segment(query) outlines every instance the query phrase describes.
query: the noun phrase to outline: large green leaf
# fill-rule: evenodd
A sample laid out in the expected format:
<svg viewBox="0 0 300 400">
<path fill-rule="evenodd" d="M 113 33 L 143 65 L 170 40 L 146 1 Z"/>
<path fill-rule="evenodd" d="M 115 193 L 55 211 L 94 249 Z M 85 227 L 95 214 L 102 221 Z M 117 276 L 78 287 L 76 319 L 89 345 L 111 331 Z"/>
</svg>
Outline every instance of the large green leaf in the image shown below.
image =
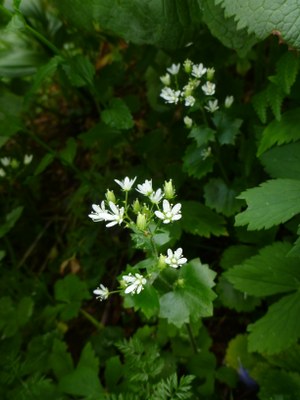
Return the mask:
<svg viewBox="0 0 300 400">
<path fill-rule="evenodd" d="M 214 279 L 216 274 L 206 265 L 202 265 L 199 259 L 195 259 L 186 264 L 180 269 L 178 281 L 173 291 L 167 293 L 160 298 L 160 318 L 166 318 L 170 324 L 171 323 L 179 327 L 186 323 L 196 320 L 202 317 L 212 316 L 213 308 L 212 302 L 216 296 L 211 288 L 214 286 Z"/>
<path fill-rule="evenodd" d="M 264 248 L 256 255 L 250 258 L 241 264 L 234 267 L 223 274 L 236 288 L 245 293 L 259 297 L 267 296 L 291 291 L 300 288 L 300 277 L 299 258 L 293 257 L 286 257 L 292 246 L 287 243 L 277 242 Z"/>
<path fill-rule="evenodd" d="M 247 28 L 248 32 L 253 33 L 260 39 L 264 39 L 272 33 L 278 35 L 283 40 L 292 46 L 300 48 L 300 38 L 299 34 L 300 18 L 300 10 L 298 2 L 294 0 L 266 0 L 262 2 L 258 0 L 234 0 L 215 0 L 215 4 L 221 4 L 225 9 L 225 15 L 229 17 L 233 16 L 237 22 L 237 28 L 240 29 Z"/>
<path fill-rule="evenodd" d="M 300 140 L 300 109 L 296 108 L 286 112 L 282 116 L 280 121 L 274 120 L 264 129 L 262 137 L 259 145 L 258 152 L 258 156 L 259 156 L 271 147 L 276 144 L 280 145 L 283 144 L 293 142 Z"/>
<path fill-rule="evenodd" d="M 284 297 L 270 307 L 266 315 L 248 327 L 250 332 L 249 337 L 249 350 L 269 354 L 273 354 L 278 353 L 286 349 L 296 342 L 300 336 L 300 291 L 298 290 L 297 292 Z"/>
<path fill-rule="evenodd" d="M 111 100 L 109 108 L 104 110 L 101 115 L 103 121 L 110 127 L 114 129 L 129 129 L 134 126 L 134 122 L 132 116 L 128 107 L 125 102 L 121 99 L 116 98 Z"/>
<path fill-rule="evenodd" d="M 246 210 L 236 216 L 236 225 L 239 226 L 248 224 L 248 229 L 253 230 L 265 228 L 269 228 L 275 225 L 285 222 L 293 217 L 300 212 L 300 204 L 299 200 L 300 196 L 300 180 L 284 179 L 277 179 L 265 182 L 258 187 L 247 190 L 241 194 L 238 198 L 246 200 L 248 207 Z"/>
<path fill-rule="evenodd" d="M 68 19 L 74 25 L 81 29 L 88 31 L 103 30 L 121 37 L 128 41 L 139 44 L 152 44 L 168 48 L 177 48 L 182 47 L 192 40 L 195 33 L 199 31 L 199 27 L 201 20 L 201 14 L 199 0 L 191 0 L 187 2 L 184 0 L 130 0 L 123 1 L 117 0 L 88 0 L 84 2 L 77 0 L 73 0 L 71 6 L 69 0 L 52 0 L 59 9 L 64 17 Z"/>
</svg>

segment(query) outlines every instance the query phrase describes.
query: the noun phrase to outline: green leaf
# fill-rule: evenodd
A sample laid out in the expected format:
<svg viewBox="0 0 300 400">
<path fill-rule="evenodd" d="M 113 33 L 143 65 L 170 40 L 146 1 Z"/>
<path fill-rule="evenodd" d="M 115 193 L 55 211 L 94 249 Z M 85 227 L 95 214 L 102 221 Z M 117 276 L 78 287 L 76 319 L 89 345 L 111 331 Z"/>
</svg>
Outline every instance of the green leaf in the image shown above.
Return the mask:
<svg viewBox="0 0 300 400">
<path fill-rule="evenodd" d="M 257 351 L 261 353 L 272 354 L 278 353 L 286 349 L 295 343 L 300 336 L 300 290 L 295 293 L 288 295 L 282 298 L 277 302 L 269 307 L 269 309 L 265 316 L 254 323 L 248 326 L 249 333 L 249 350 L 253 352 Z"/>
<path fill-rule="evenodd" d="M 114 356 L 109 358 L 106 362 L 105 371 L 105 380 L 106 384 L 110 391 L 115 391 L 119 381 L 121 380 L 124 371 L 124 369 L 119 356 Z"/>
<path fill-rule="evenodd" d="M 224 269 L 228 269 L 236 265 L 240 264 L 246 259 L 256 254 L 257 253 L 257 249 L 253 246 L 245 245 L 232 245 L 234 246 L 227 247 L 227 249 L 223 252 L 222 257 L 220 262 L 220 266 Z"/>
<path fill-rule="evenodd" d="M 255 356 L 249 353 L 247 343 L 247 336 L 240 334 L 235 337 L 231 339 L 226 350 L 225 363 L 233 369 L 238 370 L 242 364 L 245 368 L 250 369 L 257 363 Z"/>
<path fill-rule="evenodd" d="M 277 242 L 260 250 L 259 254 L 252 257 L 241 264 L 234 267 L 223 274 L 238 290 L 259 297 L 268 296 L 280 293 L 288 292 L 299 288 L 300 284 L 300 279 L 299 258 L 287 257 L 287 253 L 291 250 L 291 245 L 287 243 Z"/>
<path fill-rule="evenodd" d="M 14 135 L 23 128 L 23 124 L 20 116 L 22 109 L 22 105 L 23 101 L 22 97 L 7 91 L 2 91 L 0 98 L 0 122 L 1 126 L 0 135 L 0 148 Z"/>
<path fill-rule="evenodd" d="M 223 45 L 232 49 L 236 50 L 240 57 L 245 57 L 252 47 L 258 40 L 253 34 L 249 35 L 246 30 L 247 29 L 240 30 L 237 35 L 237 24 L 233 17 L 225 17 L 223 8 L 219 5 L 215 4 L 214 1 L 208 0 L 202 0 L 201 2 L 203 9 L 203 19 L 206 24 L 211 32 Z"/>
<path fill-rule="evenodd" d="M 74 370 L 73 362 L 72 358 L 70 354 L 67 350 L 67 346 L 65 342 L 61 341 L 62 340 L 55 339 L 53 345 L 52 351 L 49 360 L 49 365 L 53 372 L 56 378 L 59 380 L 64 376 L 69 374 Z"/>
<path fill-rule="evenodd" d="M 185 323 L 191 322 L 203 317 L 212 316 L 213 308 L 212 302 L 216 296 L 211 288 L 215 285 L 213 281 L 216 275 L 207 265 L 202 265 L 199 259 L 195 259 L 184 265 L 179 272 L 178 282 L 173 291 L 165 294 L 160 298 L 160 317 L 168 319 L 168 322 L 180 327 Z"/>
<path fill-rule="evenodd" d="M 67 75 L 72 85 L 78 87 L 87 86 L 91 87 L 93 85 L 93 81 L 95 72 L 95 69 L 88 58 L 81 54 L 78 54 L 73 57 L 69 59 L 66 59 L 64 65 L 63 63 L 63 68 Z"/>
<path fill-rule="evenodd" d="M 53 162 L 54 158 L 55 158 L 53 154 L 49 153 L 47 153 L 41 160 L 35 170 L 34 175 L 36 176 L 40 174 Z"/>
<path fill-rule="evenodd" d="M 300 375 L 295 373 L 290 373 L 282 370 L 272 369 L 267 365 L 260 373 L 257 379 L 260 387 L 259 395 L 260 399 L 265 400 L 290 400 L 297 399 L 299 395 L 300 391 Z"/>
<path fill-rule="evenodd" d="M 225 215 L 225 216 L 229 216 L 233 215 L 240 210 L 242 202 L 236 198 L 238 193 L 234 190 L 229 188 L 223 180 L 219 178 L 214 178 L 209 181 L 204 187 L 204 192 L 205 202 L 206 206 L 216 210 L 216 211 Z"/>
<path fill-rule="evenodd" d="M 20 329 L 22 327 L 28 322 L 32 315 L 34 303 L 30 297 L 23 297 L 18 304 L 14 305 L 10 297 L 2 297 L 0 301 L 0 329 L 2 332 L 2 339 L 6 338 L 11 337 L 17 333 Z"/>
<path fill-rule="evenodd" d="M 210 209 L 202 204 L 198 202 L 190 201 L 182 201 L 182 213 L 183 217 L 181 223 L 184 231 L 197 235 L 209 238 L 212 235 L 218 236 L 227 234 L 225 227 L 225 220 L 220 216 L 215 213 Z"/>
<path fill-rule="evenodd" d="M 110 107 L 103 111 L 101 115 L 102 119 L 106 124 L 112 128 L 124 130 L 132 128 L 134 125 L 134 121 L 131 114 L 129 109 L 125 102 L 121 99 L 114 98 L 110 103 Z"/>
<path fill-rule="evenodd" d="M 215 138 L 216 131 L 212 129 L 205 125 L 201 125 L 199 126 L 197 125 L 192 128 L 188 136 L 189 138 L 193 138 L 196 142 L 198 147 L 200 147 L 206 144 L 211 141 L 214 141 L 214 136 Z"/>
<path fill-rule="evenodd" d="M 61 391 L 68 394 L 76 396 L 91 396 L 91 398 L 99 398 L 99 396 L 103 391 L 98 375 L 99 364 L 98 360 L 95 355 L 90 343 L 87 343 L 82 352 L 76 370 L 67 375 L 63 376 L 59 383 L 59 387 Z"/>
<path fill-rule="evenodd" d="M 234 18 L 237 23 L 237 29 L 247 29 L 249 33 L 254 33 L 259 39 L 263 40 L 273 32 L 278 35 L 280 39 L 292 46 L 300 48 L 300 41 L 298 27 L 300 24 L 300 12 L 294 0 L 266 0 L 262 3 L 257 0 L 250 0 L 246 1 L 242 0 L 237 0 L 233 2 L 232 0 L 215 0 L 215 4 L 221 4 L 225 9 L 225 16 Z"/>
<path fill-rule="evenodd" d="M 261 155 L 261 161 L 264 166 L 266 171 L 274 178 L 282 178 L 299 179 L 300 175 L 300 142 L 296 142 L 273 148 L 267 151 Z"/>
<path fill-rule="evenodd" d="M 300 193 L 300 180 L 284 179 L 278 179 L 265 182 L 258 187 L 246 190 L 238 198 L 246 200 L 248 207 L 246 210 L 236 216 L 236 226 L 248 225 L 248 230 L 253 230 L 265 228 L 266 229 L 278 224 L 286 222 L 300 212 L 300 205 L 299 201 Z"/>
<path fill-rule="evenodd" d="M 212 158 L 210 153 L 211 151 L 210 147 L 204 145 L 200 147 L 193 143 L 187 147 L 186 151 L 183 158 L 183 170 L 188 173 L 188 175 L 195 177 L 199 179 L 203 177 L 213 170 L 214 163 L 214 159 Z"/>
<path fill-rule="evenodd" d="M 69 138 L 67 141 L 65 148 L 61 150 L 60 154 L 60 158 L 68 164 L 73 164 L 74 159 L 76 155 L 77 147 L 77 143 L 75 139 L 73 138 Z"/>
<path fill-rule="evenodd" d="M 85 282 L 81 281 L 76 275 L 70 274 L 63 279 L 56 282 L 54 290 L 56 300 L 63 303 L 60 314 L 62 319 L 68 320 L 77 316 L 83 300 L 92 298 L 88 290 Z"/>
<path fill-rule="evenodd" d="M 261 141 L 260 142 L 257 154 L 259 156 L 271 147 L 276 144 L 280 145 L 283 144 L 293 142 L 300 140 L 300 109 L 296 108 L 286 112 L 281 117 L 281 121 L 274 120 L 264 129 Z"/>
<path fill-rule="evenodd" d="M 235 119 L 231 117 L 227 114 L 221 111 L 217 111 L 212 118 L 215 125 L 217 129 L 217 136 L 218 140 L 221 145 L 230 144 L 234 145 L 236 136 L 239 132 L 239 130 L 242 124 L 243 120 L 239 119 Z"/>
<path fill-rule="evenodd" d="M 125 307 L 133 307 L 136 311 L 140 309 L 144 314 L 148 318 L 150 318 L 157 315 L 159 310 L 159 298 L 156 289 L 150 285 L 146 285 L 144 289 L 141 293 L 134 295 L 130 295 L 126 296 L 125 301 Z"/>
<path fill-rule="evenodd" d="M 23 211 L 24 207 L 20 206 L 15 208 L 5 216 L 5 221 L 0 227 L 0 238 L 4 237 L 15 225 L 21 216 Z"/>
<path fill-rule="evenodd" d="M 200 5 L 197 0 L 190 0 L 188 3 L 184 0 L 154 0 L 149 2 L 148 0 L 132 0 L 128 1 L 110 0 L 88 0 L 83 3 L 79 0 L 73 0 L 71 8 L 68 0 L 55 0 L 55 3 L 63 16 L 73 23 L 72 24 L 82 30 L 93 32 L 100 29 L 116 35 L 136 44 L 152 44 L 161 47 L 175 49 L 183 46 L 192 41 L 194 36 L 199 30 L 199 24 L 201 20 L 201 14 Z"/>
</svg>

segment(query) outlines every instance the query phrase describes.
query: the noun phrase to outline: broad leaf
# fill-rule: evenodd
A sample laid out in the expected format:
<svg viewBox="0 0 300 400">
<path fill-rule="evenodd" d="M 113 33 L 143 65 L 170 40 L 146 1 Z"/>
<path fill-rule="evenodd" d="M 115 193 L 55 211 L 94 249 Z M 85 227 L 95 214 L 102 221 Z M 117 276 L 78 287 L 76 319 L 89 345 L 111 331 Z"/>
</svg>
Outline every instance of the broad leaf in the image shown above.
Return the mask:
<svg viewBox="0 0 300 400">
<path fill-rule="evenodd" d="M 254 323 L 248 326 L 249 332 L 249 350 L 269 354 L 273 354 L 278 353 L 286 349 L 295 343 L 300 336 L 300 291 L 297 292 L 284 297 L 270 307 L 266 315 Z"/>
<path fill-rule="evenodd" d="M 65 342 L 55 339 L 53 344 L 53 348 L 51 354 L 49 358 L 49 364 L 55 375 L 58 380 L 64 376 L 72 372 L 74 368 L 72 358 L 70 354 L 67 350 L 67 346 Z"/>
<path fill-rule="evenodd" d="M 203 125 L 198 126 L 194 126 L 191 130 L 188 136 L 189 138 L 193 138 L 196 142 L 198 147 L 200 147 L 206 144 L 211 141 L 214 141 L 214 139 L 216 131 L 209 127 L 205 125 Z"/>
<path fill-rule="evenodd" d="M 213 170 L 214 162 L 215 162 L 211 154 L 211 148 L 205 145 L 198 147 L 195 143 L 189 145 L 186 150 L 183 159 L 183 170 L 188 173 L 188 175 L 195 177 L 199 179 L 203 177 Z"/>
<path fill-rule="evenodd" d="M 267 296 L 291 291 L 300 288 L 300 276 L 299 259 L 295 257 L 286 257 L 291 248 L 291 244 L 278 242 L 262 249 L 259 254 L 252 257 L 241 264 L 230 269 L 223 274 L 236 288 L 245 293 L 259 297 Z"/>
<path fill-rule="evenodd" d="M 114 129 L 129 129 L 134 126 L 134 122 L 132 116 L 128 107 L 124 101 L 116 98 L 111 101 L 109 108 L 103 111 L 101 115 L 103 121 L 109 126 Z"/>
<path fill-rule="evenodd" d="M 209 237 L 212 235 L 218 236 L 222 235 L 226 235 L 225 222 L 223 218 L 204 205 L 198 202 L 190 201 L 183 201 L 182 204 L 182 213 L 183 217 L 181 222 L 183 228 L 186 232 L 205 237 Z"/>
<path fill-rule="evenodd" d="M 280 39 L 288 43 L 289 45 L 300 48 L 300 40 L 298 28 L 300 24 L 300 10 L 294 0 L 265 0 L 263 3 L 258 0 L 237 0 L 233 2 L 232 0 L 215 0 L 215 4 L 221 4 L 225 9 L 225 16 L 232 17 L 233 15 L 237 23 L 237 28 L 240 29 L 247 28 L 248 32 L 253 33 L 259 38 L 263 40 L 272 33 L 278 35 Z"/>
<path fill-rule="evenodd" d="M 239 119 L 235 119 L 231 117 L 223 112 L 217 111 L 212 118 L 215 125 L 217 129 L 217 136 L 218 140 L 221 145 L 230 144 L 235 144 L 235 139 L 237 135 L 242 124 L 243 120 Z"/>
<path fill-rule="evenodd" d="M 300 180 L 284 179 L 278 179 L 265 182 L 258 187 L 247 190 L 241 194 L 238 198 L 246 200 L 248 206 L 246 210 L 236 216 L 236 226 L 248 225 L 248 230 L 253 230 L 265 228 L 269 228 L 275 225 L 286 222 L 300 212 L 300 204 L 299 200 L 300 196 Z"/>
<path fill-rule="evenodd" d="M 259 374 L 257 379 L 260 387 L 259 398 L 263 400 L 267 399 L 282 400 L 289 400 L 298 399 L 300 391 L 300 375 L 294 372 L 288 372 L 284 370 L 279 370 L 274 368 L 270 368 L 269 364 L 264 364 L 265 368 L 260 368 Z"/>
<path fill-rule="evenodd" d="M 258 150 L 258 156 L 259 156 L 271 147 L 277 144 L 279 145 L 287 143 L 294 142 L 300 139 L 300 109 L 296 108 L 286 112 L 282 116 L 280 121 L 274 120 L 264 129 L 261 141 L 260 142 Z"/>
</svg>

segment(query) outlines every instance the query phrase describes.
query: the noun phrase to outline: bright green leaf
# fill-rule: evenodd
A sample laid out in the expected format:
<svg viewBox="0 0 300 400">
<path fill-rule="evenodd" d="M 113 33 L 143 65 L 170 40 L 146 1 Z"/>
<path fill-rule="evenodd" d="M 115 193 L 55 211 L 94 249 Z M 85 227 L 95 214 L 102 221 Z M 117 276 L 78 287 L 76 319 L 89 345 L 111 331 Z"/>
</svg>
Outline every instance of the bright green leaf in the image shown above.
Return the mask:
<svg viewBox="0 0 300 400">
<path fill-rule="evenodd" d="M 236 288 L 245 293 L 259 297 L 267 296 L 291 291 L 300 288 L 300 277 L 299 258 L 287 257 L 287 253 L 291 250 L 291 245 L 287 243 L 276 242 L 260 250 L 259 254 L 252 257 L 241 264 L 230 269 L 223 274 Z"/>
<path fill-rule="evenodd" d="M 300 212 L 300 204 L 299 200 L 300 196 L 300 180 L 284 179 L 278 179 L 265 182 L 258 187 L 247 190 L 237 197 L 240 199 L 245 199 L 247 203 L 247 209 L 236 216 L 236 225 L 239 226 L 248 225 L 249 230 L 263 229 L 263 228 L 267 229 L 273 226 L 286 222 Z"/>
</svg>

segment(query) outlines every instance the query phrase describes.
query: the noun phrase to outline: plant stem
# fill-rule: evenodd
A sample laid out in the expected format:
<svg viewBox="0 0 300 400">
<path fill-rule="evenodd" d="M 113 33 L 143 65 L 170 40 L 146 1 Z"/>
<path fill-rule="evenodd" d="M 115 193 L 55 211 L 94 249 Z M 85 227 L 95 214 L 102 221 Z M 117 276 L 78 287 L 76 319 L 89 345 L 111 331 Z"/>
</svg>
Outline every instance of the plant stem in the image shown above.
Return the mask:
<svg viewBox="0 0 300 400">
<path fill-rule="evenodd" d="M 102 330 L 104 327 L 105 326 L 98 321 L 90 314 L 84 310 L 82 309 L 80 309 L 80 313 L 93 325 L 99 330 Z"/>
<path fill-rule="evenodd" d="M 192 347 L 195 354 L 199 353 L 198 352 L 198 349 L 196 343 L 191 327 L 190 323 L 186 323 L 186 326 L 188 334 L 191 344 Z"/>
</svg>

